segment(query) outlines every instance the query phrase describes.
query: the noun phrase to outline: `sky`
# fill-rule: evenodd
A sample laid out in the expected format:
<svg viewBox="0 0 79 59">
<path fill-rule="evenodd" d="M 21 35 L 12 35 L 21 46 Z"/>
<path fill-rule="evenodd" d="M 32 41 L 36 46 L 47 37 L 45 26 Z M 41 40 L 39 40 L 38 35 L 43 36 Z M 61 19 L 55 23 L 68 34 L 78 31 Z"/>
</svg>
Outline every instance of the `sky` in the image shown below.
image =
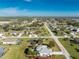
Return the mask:
<svg viewBox="0 0 79 59">
<path fill-rule="evenodd" d="M 79 16 L 79 0 L 0 0 L 0 16 Z"/>
</svg>

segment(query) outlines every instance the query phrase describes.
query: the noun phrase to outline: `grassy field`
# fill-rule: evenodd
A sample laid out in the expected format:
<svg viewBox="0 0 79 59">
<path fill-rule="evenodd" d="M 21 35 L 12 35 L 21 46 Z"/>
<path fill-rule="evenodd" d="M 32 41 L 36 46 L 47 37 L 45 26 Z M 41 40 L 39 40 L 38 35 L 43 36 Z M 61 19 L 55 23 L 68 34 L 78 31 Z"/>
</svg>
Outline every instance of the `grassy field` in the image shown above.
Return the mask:
<svg viewBox="0 0 79 59">
<path fill-rule="evenodd" d="M 29 44 L 29 42 L 26 42 L 30 39 L 23 38 L 22 40 L 21 38 L 22 42 L 18 45 L 0 45 L 6 48 L 4 49 L 8 50 L 6 52 L 0 59 L 29 59 L 29 58 L 25 56 L 24 51 L 28 46 Z M 54 50 L 52 51 L 60 51 L 58 47 L 56 46 L 53 47 Z M 55 59 L 61 58 L 59 59 L 64 59 L 64 57 L 62 56 L 55 56 Z M 46 39 L 46 41 L 45 39 L 43 43 L 49 43 L 47 42 L 51 41 L 51 39 Z"/>
<path fill-rule="evenodd" d="M 70 46 L 69 41 L 65 41 L 61 39 L 60 40 L 60 41 L 70 54 L 73 58 L 74 59 L 79 59 L 79 52 L 76 51 L 75 48 L 79 48 L 79 45 L 75 44 L 72 45 L 74 46 Z"/>
<path fill-rule="evenodd" d="M 43 43 L 46 44 L 50 45 L 49 44 L 49 43 L 51 40 L 53 44 L 54 42 L 54 47 L 53 45 L 51 49 L 54 51 L 60 51 L 60 50 L 56 43 L 51 39 L 43 39 Z"/>
<path fill-rule="evenodd" d="M 25 57 L 24 51 L 28 44 L 27 41 L 29 39 L 23 39 L 22 43 L 19 45 L 11 45 L 8 47 L 9 49 L 2 57 L 1 59 L 27 59 L 29 58 Z"/>
<path fill-rule="evenodd" d="M 66 59 L 65 56 L 61 55 L 55 55 L 55 57 L 54 55 L 55 59 Z"/>
</svg>

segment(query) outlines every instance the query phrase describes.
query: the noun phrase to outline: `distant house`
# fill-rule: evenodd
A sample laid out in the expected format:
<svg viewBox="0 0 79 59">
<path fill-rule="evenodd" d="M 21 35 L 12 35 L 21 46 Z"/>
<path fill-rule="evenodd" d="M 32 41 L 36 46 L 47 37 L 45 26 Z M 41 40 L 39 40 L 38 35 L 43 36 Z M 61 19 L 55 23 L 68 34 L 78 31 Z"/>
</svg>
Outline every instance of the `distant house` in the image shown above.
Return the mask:
<svg viewBox="0 0 79 59">
<path fill-rule="evenodd" d="M 32 34 L 29 35 L 29 39 L 30 38 L 33 40 L 39 40 L 37 38 L 39 37 L 37 35 L 32 33 Z"/>
<path fill-rule="evenodd" d="M 0 21 L 0 25 L 7 24 L 11 23 L 9 22 L 11 21 Z"/>
<path fill-rule="evenodd" d="M 4 33 L 0 32 L 0 38 L 5 38 Z"/>
<path fill-rule="evenodd" d="M 79 38 L 75 38 L 74 41 L 76 44 L 79 44 Z"/>
<path fill-rule="evenodd" d="M 52 49 L 50 49 L 46 46 L 48 45 L 38 45 L 36 48 L 36 50 L 39 54 L 41 56 L 48 56 L 52 55 Z"/>
<path fill-rule="evenodd" d="M 15 32 L 10 33 L 15 36 L 18 34 Z"/>
<path fill-rule="evenodd" d="M 75 35 L 75 32 L 73 32 L 69 33 L 73 36 Z"/>
<path fill-rule="evenodd" d="M 2 56 L 4 52 L 4 48 L 2 47 L 0 47 L 0 58 Z"/>
<path fill-rule="evenodd" d="M 2 34 L 4 33 L 0 33 L 0 36 L 4 35 Z"/>
<path fill-rule="evenodd" d="M 79 28 L 78 27 L 77 32 L 79 32 Z"/>
<path fill-rule="evenodd" d="M 19 44 L 21 41 L 22 40 L 16 39 L 4 39 L 2 43 L 5 44 Z"/>
<path fill-rule="evenodd" d="M 0 35 L 1 39 L 3 35 L 1 32 Z"/>
<path fill-rule="evenodd" d="M 26 21 L 23 21 L 23 24 L 27 24 L 28 23 L 27 19 Z"/>
<path fill-rule="evenodd" d="M 71 32 L 70 35 L 71 33 L 71 37 L 76 38 L 76 32 Z"/>
<path fill-rule="evenodd" d="M 65 34 L 64 37 L 67 38 L 68 38 L 68 35 Z"/>
</svg>

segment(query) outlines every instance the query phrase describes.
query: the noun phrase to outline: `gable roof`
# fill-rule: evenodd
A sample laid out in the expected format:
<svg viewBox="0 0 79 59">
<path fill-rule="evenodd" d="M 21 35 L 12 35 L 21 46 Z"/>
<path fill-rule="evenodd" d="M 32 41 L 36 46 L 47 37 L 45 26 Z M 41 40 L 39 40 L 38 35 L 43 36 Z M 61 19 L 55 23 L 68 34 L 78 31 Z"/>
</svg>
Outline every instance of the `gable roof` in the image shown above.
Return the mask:
<svg viewBox="0 0 79 59">
<path fill-rule="evenodd" d="M 52 55 L 52 49 L 50 49 L 45 45 L 39 45 L 39 47 L 38 45 L 36 49 L 37 51 L 38 53 L 39 51 L 40 56 L 44 56 L 43 55 L 47 56 Z"/>
<path fill-rule="evenodd" d="M 18 39 L 4 39 L 3 42 L 20 42 L 20 40 Z"/>
</svg>

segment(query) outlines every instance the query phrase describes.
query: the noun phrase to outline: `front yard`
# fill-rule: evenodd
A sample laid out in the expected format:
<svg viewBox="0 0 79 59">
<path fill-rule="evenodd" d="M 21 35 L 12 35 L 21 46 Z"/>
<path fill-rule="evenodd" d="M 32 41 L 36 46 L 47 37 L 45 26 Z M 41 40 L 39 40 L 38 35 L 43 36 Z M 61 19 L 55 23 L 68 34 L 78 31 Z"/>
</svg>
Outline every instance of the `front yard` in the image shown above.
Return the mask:
<svg viewBox="0 0 79 59">
<path fill-rule="evenodd" d="M 29 47 L 29 49 L 32 51 L 28 53 L 32 53 L 29 55 L 26 55 L 24 52 L 27 47 L 28 49 L 28 47 L 30 43 L 30 42 L 27 41 L 30 39 L 24 38 L 20 40 L 22 40 L 22 42 L 18 45 L 6 45 L 8 44 L 5 45 L 1 44 L 1 46 L 2 46 L 7 50 L 3 55 L 1 58 L 2 59 L 29 59 L 29 57 L 27 56 L 34 56 L 35 55 L 36 56 L 37 55 L 35 51 L 33 51 L 33 50 L 35 46 L 33 44 L 33 47 Z M 42 44 L 45 44 L 50 46 L 50 49 L 52 49 L 52 51 L 60 51 L 59 47 L 58 47 L 54 41 L 50 42 L 52 39 L 40 39 L 44 41 L 43 42 L 41 41 L 39 40 L 40 45 L 41 43 L 42 42 Z M 54 46 L 48 45 L 52 43 L 53 43 L 52 45 Z M 58 58 L 56 57 L 55 57 L 56 59 Z M 59 57 L 62 58 L 64 57 Z"/>
<path fill-rule="evenodd" d="M 79 45 L 77 44 L 72 43 L 74 44 L 71 46 L 68 40 L 64 41 L 63 39 L 59 39 L 60 41 L 70 54 L 71 55 L 73 59 L 79 59 L 79 52 L 77 52 L 75 48 L 79 48 Z"/>
</svg>

